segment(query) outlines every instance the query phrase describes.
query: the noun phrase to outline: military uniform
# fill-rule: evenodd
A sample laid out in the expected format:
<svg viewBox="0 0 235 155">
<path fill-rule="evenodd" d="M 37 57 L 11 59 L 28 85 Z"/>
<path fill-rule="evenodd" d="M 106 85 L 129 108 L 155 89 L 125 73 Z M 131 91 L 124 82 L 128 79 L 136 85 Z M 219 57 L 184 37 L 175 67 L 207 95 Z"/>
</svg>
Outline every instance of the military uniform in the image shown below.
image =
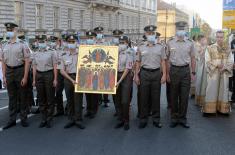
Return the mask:
<svg viewBox="0 0 235 155">
<path fill-rule="evenodd" d="M 55 36 L 50 36 L 50 45 L 51 43 L 50 47 L 54 49 L 56 51 L 57 59 L 57 73 L 58 71 L 57 79 L 58 83 L 57 81 L 57 86 L 55 92 L 55 100 L 56 112 L 55 116 L 59 116 L 64 114 L 63 98 L 64 82 L 64 77 L 61 75 L 60 70 L 61 61 L 61 57 L 66 54 L 64 50 L 60 47 L 58 46 L 57 42 L 59 38 Z"/>
<path fill-rule="evenodd" d="M 155 43 L 150 44 L 148 41 L 145 45 L 138 48 L 138 53 L 139 57 L 136 59 L 141 63 L 139 76 L 140 80 L 140 87 L 139 85 L 140 96 L 139 100 L 140 104 L 140 128 L 144 128 L 147 124 L 148 117 L 150 112 L 152 112 L 153 122 L 153 124 L 157 127 L 161 127 L 160 120 L 160 103 L 161 81 L 161 73 L 160 69 L 162 60 L 163 61 L 165 61 L 166 57 L 165 51 L 163 46 L 161 44 Z M 156 30 L 156 26 L 149 26 L 145 27 L 145 31 L 147 32 L 151 32 Z"/>
<path fill-rule="evenodd" d="M 85 117 L 90 117 L 88 118 L 93 119 L 97 113 L 98 110 L 99 100 L 100 95 L 99 94 L 95 94 L 87 93 L 84 95 L 86 95 L 87 107 L 87 114 L 86 112 Z M 94 42 L 92 44 L 95 44 L 94 37 L 96 37 L 96 33 L 95 33 L 92 31 L 87 31 L 86 34 L 86 36 L 93 40 Z M 87 42 L 87 44 L 91 44 L 90 43 Z"/>
<path fill-rule="evenodd" d="M 22 86 L 22 81 L 23 77 L 28 76 L 23 74 L 25 74 L 25 65 L 29 66 L 29 62 L 24 60 L 28 60 L 30 58 L 30 54 L 29 49 L 25 47 L 23 42 L 11 35 L 12 39 L 9 40 L 3 48 L 2 54 L 0 59 L 1 59 L 3 63 L 3 67 L 5 68 L 5 73 L 3 73 L 6 78 L 8 95 L 9 97 L 9 109 L 10 119 L 8 123 L 3 129 L 6 129 L 16 125 L 17 109 L 17 103 L 19 98 L 20 117 L 22 126 L 27 128 L 28 124 L 26 121 L 27 119 L 27 105 L 26 100 L 27 92 L 27 88 L 26 86 Z M 5 24 L 7 31 L 12 31 L 15 27 L 19 27 L 16 24 L 12 23 L 7 23 Z"/>
<path fill-rule="evenodd" d="M 101 105 L 103 101 L 104 102 L 104 106 L 106 107 L 110 107 L 109 106 L 108 102 L 109 104 L 108 94 L 100 94 L 99 97 L 99 102 Z M 107 45 L 105 46 L 110 45 L 106 42 L 105 41 L 103 37 L 105 36 L 102 37 L 103 38 L 98 38 L 101 37 L 101 36 L 98 37 L 98 35 L 95 36 L 97 36 L 96 43 L 94 44 L 99 45 Z M 94 32 L 100 35 L 101 34 L 102 35 L 103 35 L 103 27 L 99 26 L 99 27 L 94 28 Z"/>
<path fill-rule="evenodd" d="M 55 89 L 53 85 L 53 81 L 58 79 L 56 74 L 55 76 L 55 67 L 57 64 L 57 59 L 55 51 L 46 48 L 40 48 L 39 46 L 39 50 L 33 54 L 32 58 L 33 72 L 35 78 L 34 80 L 37 91 L 38 97 L 39 108 L 42 116 L 42 120 L 39 126 L 39 127 L 43 127 L 46 126 L 50 128 L 51 127 L 51 123 L 53 116 L 54 113 Z M 46 36 L 44 35 L 43 35 L 36 36 L 36 40 L 37 39 L 44 42 L 46 40 Z"/>
<path fill-rule="evenodd" d="M 69 77 L 75 81 L 76 81 L 77 64 L 78 58 L 78 52 L 75 50 L 77 49 L 72 49 L 76 51 L 70 52 L 69 50 L 66 54 L 61 57 L 61 72 L 62 74 L 65 78 L 64 84 L 65 86 L 65 91 L 67 100 L 68 110 L 68 115 L 69 123 L 66 124 L 64 128 L 69 128 L 75 125 L 77 125 L 80 129 L 84 129 L 85 128 L 82 123 L 83 119 L 83 115 L 82 117 L 83 112 L 82 108 L 83 100 L 83 94 L 81 93 L 76 93 L 74 92 L 75 88 L 74 87 L 74 83 L 64 75 L 62 71 L 64 71 Z M 73 41 L 75 42 L 77 38 L 75 35 L 70 35 L 67 37 L 67 41 Z"/>
<path fill-rule="evenodd" d="M 116 127 L 117 128 L 124 126 L 124 129 L 128 130 L 129 128 L 129 114 L 131 91 L 132 86 L 133 82 L 132 69 L 134 60 L 133 58 L 133 54 L 130 48 L 129 49 L 127 44 L 123 44 L 119 46 L 126 46 L 126 48 L 124 49 L 119 48 L 119 52 L 118 73 L 117 80 L 119 81 L 122 77 L 125 71 L 128 70 L 128 73 L 120 83 L 117 89 L 117 93 L 113 97 L 115 101 L 118 118 L 119 121 Z M 124 36 L 120 36 L 120 41 L 124 41 L 124 42 L 128 43 L 128 37 Z"/>
<path fill-rule="evenodd" d="M 188 127 L 186 115 L 187 115 L 188 100 L 190 88 L 191 80 L 191 73 L 190 68 L 191 58 L 195 56 L 194 45 L 192 41 L 188 39 L 187 39 L 183 36 L 184 39 L 180 40 L 178 36 L 175 38 L 171 38 L 173 39 L 169 40 L 167 46 L 168 46 L 169 58 L 170 67 L 169 74 L 170 78 L 171 100 L 172 105 L 171 112 L 171 127 L 174 127 L 179 123 L 183 125 L 183 127 L 189 128 Z M 178 27 L 177 29 L 181 30 L 185 28 L 186 23 L 182 22 L 178 22 L 180 23 L 176 23 L 176 27 Z"/>
</svg>

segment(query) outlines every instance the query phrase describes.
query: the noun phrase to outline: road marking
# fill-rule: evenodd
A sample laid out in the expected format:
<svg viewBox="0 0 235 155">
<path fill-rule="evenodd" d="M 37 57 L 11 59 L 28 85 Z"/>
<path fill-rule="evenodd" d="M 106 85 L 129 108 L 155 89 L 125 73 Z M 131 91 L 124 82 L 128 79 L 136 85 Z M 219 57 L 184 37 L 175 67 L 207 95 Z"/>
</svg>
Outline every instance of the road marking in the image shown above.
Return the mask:
<svg viewBox="0 0 235 155">
<path fill-rule="evenodd" d="M 29 118 L 35 115 L 36 114 L 29 114 L 28 117 Z M 17 124 L 21 122 L 20 118 L 19 120 L 18 118 L 16 121 Z M 0 132 L 2 132 L 3 131 L 3 127 L 0 127 Z"/>
<path fill-rule="evenodd" d="M 0 90 L 0 93 L 6 93 L 8 91 L 6 90 Z"/>
<path fill-rule="evenodd" d="M 3 106 L 5 107 L 1 107 L 0 110 L 3 110 L 9 107 L 7 106 Z"/>
</svg>

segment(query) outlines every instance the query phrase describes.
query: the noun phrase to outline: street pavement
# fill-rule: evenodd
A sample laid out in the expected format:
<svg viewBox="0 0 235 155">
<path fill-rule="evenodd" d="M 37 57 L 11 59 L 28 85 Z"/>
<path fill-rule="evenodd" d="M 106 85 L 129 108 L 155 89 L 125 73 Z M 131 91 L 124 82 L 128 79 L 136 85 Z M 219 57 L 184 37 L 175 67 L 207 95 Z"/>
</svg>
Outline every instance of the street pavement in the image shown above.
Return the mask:
<svg viewBox="0 0 235 155">
<path fill-rule="evenodd" d="M 114 129 L 117 120 L 113 117 L 114 111 L 113 102 L 109 108 L 100 107 L 97 117 L 91 120 L 85 118 L 86 130 L 81 130 L 76 127 L 69 129 L 64 129 L 63 127 L 67 121 L 67 117 L 58 117 L 54 119 L 52 128 L 50 129 L 45 128 L 39 129 L 38 126 L 40 122 L 40 114 L 32 115 L 29 119 L 30 127 L 26 128 L 22 128 L 18 122 L 16 127 L 6 130 L 0 131 L 0 155 L 133 155 L 206 155 L 235 155 L 235 114 L 233 113 L 229 116 L 225 116 L 219 115 L 207 118 L 203 117 L 200 111 L 200 108 L 195 105 L 194 101 L 190 99 L 190 103 L 188 113 L 188 120 L 191 126 L 191 129 L 185 129 L 179 126 L 173 129 L 169 127 L 170 119 L 169 111 L 167 109 L 165 91 L 164 85 L 162 89 L 161 106 L 161 120 L 163 124 L 163 128 L 159 129 L 152 126 L 151 118 L 146 129 L 138 129 L 138 120 L 136 117 L 137 112 L 136 93 L 136 89 L 134 89 L 134 94 L 131 106 L 131 112 L 130 131 L 125 131 L 122 129 Z M 7 122 L 8 114 L 7 110 L 8 98 L 5 90 L 0 90 L 0 128 Z"/>
</svg>

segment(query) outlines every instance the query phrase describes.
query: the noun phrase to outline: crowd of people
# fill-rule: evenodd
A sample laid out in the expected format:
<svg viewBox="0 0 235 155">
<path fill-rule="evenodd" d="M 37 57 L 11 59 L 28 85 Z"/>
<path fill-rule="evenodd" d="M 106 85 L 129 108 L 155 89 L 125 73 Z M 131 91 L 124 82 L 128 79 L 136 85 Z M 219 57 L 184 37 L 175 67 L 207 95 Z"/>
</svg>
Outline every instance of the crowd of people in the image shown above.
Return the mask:
<svg viewBox="0 0 235 155">
<path fill-rule="evenodd" d="M 167 43 L 160 42 L 160 35 L 157 31 L 157 27 L 153 25 L 149 25 L 144 28 L 145 33 L 142 41 L 135 46 L 131 45 L 131 40 L 120 30 L 114 30 L 112 38 L 108 40 L 103 33 L 104 29 L 100 26 L 86 32 L 86 36 L 83 42 L 78 43 L 79 38 L 78 34 L 66 32 L 60 36 L 40 34 L 35 36 L 35 40 L 30 46 L 24 39 L 25 37 L 23 33 L 19 32 L 18 26 L 14 23 L 5 23 L 7 40 L 1 43 L 0 58 L 2 66 L 2 84 L 7 90 L 9 98 L 9 121 L 2 129 L 7 129 L 16 125 L 17 114 L 20 113 L 21 124 L 24 128 L 29 126 L 27 115 L 32 112 L 31 107 L 38 104 L 41 117 L 39 128 L 47 127 L 51 128 L 56 121 L 52 121 L 58 116 L 67 115 L 68 121 L 63 128 L 69 128 L 76 126 L 81 129 L 85 129 L 84 117 L 92 119 L 96 117 L 99 106 L 103 102 L 105 107 L 109 107 L 109 98 L 107 94 L 75 93 L 74 88 L 77 83 L 76 79 L 77 71 L 78 56 L 79 54 L 78 49 L 80 44 L 92 45 L 119 46 L 119 52 L 117 81 L 115 86 L 117 90 L 116 94 L 112 95 L 115 111 L 115 117 L 114 121 L 117 121 L 115 128 L 123 128 L 128 131 L 130 127 L 129 121 L 130 105 L 132 101 L 133 84 L 137 84 L 137 98 L 139 126 L 140 129 L 146 128 L 149 118 L 152 118 L 152 124 L 157 128 L 161 128 L 161 110 L 160 106 L 161 86 L 166 83 L 167 91 L 166 91 L 168 107 L 171 112 L 170 128 L 175 128 L 178 124 L 185 128 L 190 128 L 187 118 L 188 107 L 191 85 L 195 82 L 195 103 L 202 107 L 202 111 L 205 116 L 216 113 L 229 114 L 231 111 L 231 105 L 229 101 L 229 77 L 232 77 L 234 60 L 230 46 L 225 41 L 224 31 L 216 31 L 216 43 L 208 45 L 206 36 L 202 35 L 198 36 L 196 42 L 186 37 L 186 31 L 187 23 L 183 22 L 177 22 L 176 27 L 177 31 L 175 36 L 169 39 Z M 33 87 L 35 87 L 37 92 L 37 102 L 34 101 Z M 63 91 L 65 91 L 66 97 L 66 107 L 64 107 L 63 96 Z M 83 116 L 83 110 L 85 104 L 86 112 Z M 86 104 L 83 103 L 83 97 L 86 97 Z"/>
</svg>

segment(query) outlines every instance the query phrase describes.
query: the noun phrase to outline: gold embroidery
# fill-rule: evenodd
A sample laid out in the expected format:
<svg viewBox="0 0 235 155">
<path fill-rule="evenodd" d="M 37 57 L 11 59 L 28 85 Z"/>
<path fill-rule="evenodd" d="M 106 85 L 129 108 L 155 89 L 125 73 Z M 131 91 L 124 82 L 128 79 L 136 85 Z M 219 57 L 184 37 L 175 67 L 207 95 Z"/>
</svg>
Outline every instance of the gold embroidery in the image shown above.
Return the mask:
<svg viewBox="0 0 235 155">
<path fill-rule="evenodd" d="M 218 102 L 212 102 L 208 103 L 208 102 L 204 104 L 202 108 L 202 112 L 205 113 L 216 113 L 217 111 L 216 107 L 217 103 Z"/>
<path fill-rule="evenodd" d="M 219 101 L 217 105 L 217 110 L 221 113 L 222 113 L 226 114 L 231 112 L 231 107 L 230 103 L 223 102 Z"/>
</svg>

